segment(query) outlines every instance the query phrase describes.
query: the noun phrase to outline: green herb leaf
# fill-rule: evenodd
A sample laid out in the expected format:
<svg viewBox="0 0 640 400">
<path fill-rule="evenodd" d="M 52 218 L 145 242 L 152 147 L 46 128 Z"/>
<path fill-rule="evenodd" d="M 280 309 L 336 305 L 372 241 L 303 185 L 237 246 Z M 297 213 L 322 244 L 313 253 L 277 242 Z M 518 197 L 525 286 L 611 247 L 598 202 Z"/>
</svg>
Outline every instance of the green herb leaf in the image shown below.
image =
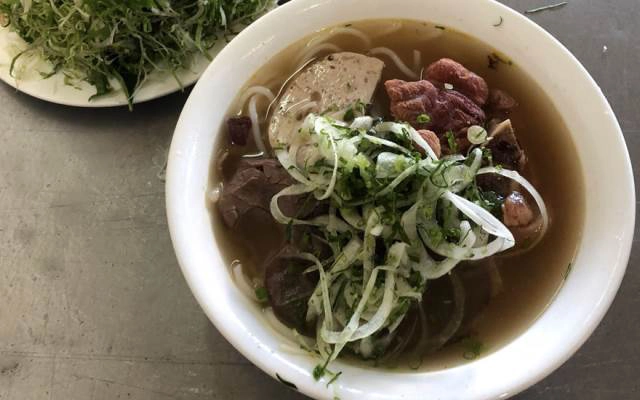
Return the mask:
<svg viewBox="0 0 640 400">
<path fill-rule="evenodd" d="M 297 390 L 297 386 L 281 377 L 277 372 L 276 374 L 276 378 L 283 384 L 295 390 Z"/>
<path fill-rule="evenodd" d="M 479 357 L 485 348 L 484 344 L 476 337 L 468 337 L 462 341 L 462 343 L 464 350 L 463 354 L 463 358 L 467 360 L 473 360 Z"/>
<path fill-rule="evenodd" d="M 424 124 L 431 122 L 431 118 L 429 115 L 425 114 L 421 114 L 417 116 L 416 121 L 417 123 Z"/>
<path fill-rule="evenodd" d="M 97 88 L 93 98 L 111 92 L 109 81 L 117 80 L 130 103 L 133 96 L 154 71 L 166 72 L 177 79 L 177 72 L 191 67 L 194 55 L 200 54 L 208 57 L 208 51 L 221 37 L 235 33 L 230 30 L 232 25 L 248 23 L 267 9 L 271 2 L 267 0 L 222 1 L 181 0 L 173 1 L 137 0 L 91 0 L 79 1 L 67 0 L 45 1 L 1 0 L 0 5 L 0 20 L 29 44 L 28 51 L 39 55 L 67 76 L 71 85 L 84 80 Z"/>
<path fill-rule="evenodd" d="M 255 294 L 259 302 L 266 302 L 268 299 L 268 292 L 266 288 L 264 287 L 259 287 L 255 289 Z"/>
<path fill-rule="evenodd" d="M 450 151 L 453 154 L 458 153 L 458 147 L 456 139 L 452 131 L 447 131 L 445 135 L 445 136 L 447 140 Z"/>
</svg>

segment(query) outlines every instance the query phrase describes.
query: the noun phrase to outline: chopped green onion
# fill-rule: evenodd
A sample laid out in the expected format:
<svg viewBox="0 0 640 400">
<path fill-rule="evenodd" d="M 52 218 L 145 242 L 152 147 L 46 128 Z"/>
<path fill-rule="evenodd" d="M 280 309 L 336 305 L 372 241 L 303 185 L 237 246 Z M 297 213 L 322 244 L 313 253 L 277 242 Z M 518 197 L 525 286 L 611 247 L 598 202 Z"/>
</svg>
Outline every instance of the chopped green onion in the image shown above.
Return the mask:
<svg viewBox="0 0 640 400">
<path fill-rule="evenodd" d="M 259 287 L 255 289 L 256 298 L 257 298 L 259 302 L 266 302 L 268 299 L 268 292 L 266 288 L 264 287 Z"/>
<path fill-rule="evenodd" d="M 471 144 L 479 145 L 485 143 L 487 139 L 488 135 L 487 131 L 482 127 L 478 125 L 473 125 L 467 129 L 467 138 Z"/>
<path fill-rule="evenodd" d="M 248 23 L 266 9 L 272 3 L 268 0 L 246 0 L 242 1 L 222 0 L 182 0 L 164 1 L 142 0 L 132 1 L 104 0 L 63 0 L 49 1 L 1 0 L 0 5 L 0 19 L 29 44 L 27 49 L 16 56 L 12 63 L 12 74 L 17 60 L 28 52 L 39 56 L 50 63 L 53 72 L 60 70 L 72 85 L 74 81 L 86 81 L 97 89 L 93 98 L 110 93 L 114 90 L 114 82 L 123 91 L 130 104 L 139 88 L 146 82 L 152 72 L 159 71 L 177 79 L 177 72 L 190 68 L 194 55 L 199 54 L 209 57 L 208 52 L 222 36 L 234 34 L 231 26 L 241 23 Z"/>
<path fill-rule="evenodd" d="M 458 145 L 455 137 L 452 131 L 447 131 L 445 135 L 446 138 L 448 143 L 449 148 L 451 153 L 454 154 L 458 152 Z"/>
</svg>

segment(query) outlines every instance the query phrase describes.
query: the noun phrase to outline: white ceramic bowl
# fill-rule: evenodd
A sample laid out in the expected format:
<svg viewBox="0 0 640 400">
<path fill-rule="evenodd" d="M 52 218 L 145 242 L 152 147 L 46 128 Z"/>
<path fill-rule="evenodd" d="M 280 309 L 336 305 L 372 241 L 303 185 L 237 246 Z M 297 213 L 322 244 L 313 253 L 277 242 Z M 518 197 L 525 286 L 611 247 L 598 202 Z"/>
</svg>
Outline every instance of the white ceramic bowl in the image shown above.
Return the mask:
<svg viewBox="0 0 640 400">
<path fill-rule="evenodd" d="M 170 153 L 167 184 L 167 205 L 170 230 L 178 259 L 189 285 L 206 314 L 231 344 L 256 365 L 273 377 L 278 376 L 296 385 L 299 391 L 316 398 L 331 399 L 336 395 L 341 399 L 483 399 L 506 398 L 541 380 L 568 359 L 589 336 L 601 320 L 612 301 L 624 274 L 631 246 L 635 217 L 634 183 L 628 154 L 620 128 L 610 107 L 597 85 L 576 59 L 554 38 L 525 17 L 492 0 L 396 0 L 358 0 L 295 0 L 267 15 L 240 34 L 211 64 L 192 92 L 177 126 Z M 265 322 L 258 307 L 248 302 L 233 284 L 216 243 L 205 198 L 215 141 L 230 103 L 244 84 L 259 67 L 290 44 L 316 30 L 348 21 L 386 17 L 417 19 L 448 26 L 489 43 L 512 59 L 541 85 L 562 115 L 576 145 L 582 166 L 587 195 L 584 234 L 569 278 L 549 308 L 526 332 L 500 350 L 469 364 L 435 372 L 394 372 L 341 365 L 333 366 L 344 373 L 332 388 L 327 388 L 324 382 L 315 382 L 311 375 L 316 360 L 280 351 L 282 339 Z M 500 30 L 492 26 L 500 17 L 504 20 Z"/>
</svg>

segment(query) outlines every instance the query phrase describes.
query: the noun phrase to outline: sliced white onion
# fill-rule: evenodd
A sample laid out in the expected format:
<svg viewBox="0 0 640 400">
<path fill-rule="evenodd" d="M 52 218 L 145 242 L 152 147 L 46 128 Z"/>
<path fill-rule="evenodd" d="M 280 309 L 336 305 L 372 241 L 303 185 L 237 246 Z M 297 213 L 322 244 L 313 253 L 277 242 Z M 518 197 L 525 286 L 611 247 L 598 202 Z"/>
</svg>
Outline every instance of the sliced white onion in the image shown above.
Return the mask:
<svg viewBox="0 0 640 400">
<path fill-rule="evenodd" d="M 289 174 L 289 175 L 302 184 L 308 187 L 312 190 L 315 190 L 316 186 L 314 183 L 301 173 L 299 169 L 295 163 L 295 160 L 291 158 L 289 151 L 282 149 L 280 150 L 276 150 L 275 154 L 278 160 L 282 166 Z"/>
<path fill-rule="evenodd" d="M 467 129 L 467 138 L 471 144 L 480 145 L 487 141 L 488 132 L 481 126 L 477 125 L 473 125 Z"/>
<path fill-rule="evenodd" d="M 340 208 L 340 212 L 345 221 L 350 225 L 359 230 L 364 230 L 365 224 L 363 218 L 355 208 L 345 208 Z"/>
<path fill-rule="evenodd" d="M 272 197 L 270 204 L 270 210 L 272 215 L 276 221 L 282 224 L 296 223 L 296 221 L 304 223 L 306 221 L 300 221 L 285 215 L 280 209 L 278 204 L 278 200 L 282 197 L 289 196 L 294 196 L 309 193 L 315 189 L 303 184 L 294 184 L 284 189 Z"/>
<path fill-rule="evenodd" d="M 359 116 L 361 117 L 356 117 L 350 126 L 350 129 L 359 129 L 370 130 L 373 125 L 373 118 L 369 116 Z"/>
<path fill-rule="evenodd" d="M 385 282 L 383 299 L 379 307 L 371 319 L 366 323 L 357 328 L 353 334 L 349 339 L 349 341 L 355 341 L 370 336 L 384 326 L 392 310 L 394 301 L 395 275 L 393 271 L 386 271 L 386 275 Z"/>
<path fill-rule="evenodd" d="M 412 175 L 417 171 L 418 165 L 414 164 L 406 169 L 399 175 L 387 186 L 375 195 L 377 197 L 381 197 L 386 195 L 390 193 L 400 184 L 406 179 Z"/>
<path fill-rule="evenodd" d="M 258 116 L 257 109 L 257 95 L 254 95 L 249 102 L 249 114 L 252 124 L 252 129 L 254 141 L 259 151 L 265 153 L 266 151 L 266 147 L 264 143 L 260 129 Z"/>
<path fill-rule="evenodd" d="M 452 269 L 459 264 L 463 260 L 451 258 L 448 258 L 440 262 L 435 263 L 429 268 L 426 269 L 424 275 L 427 279 L 432 280 L 437 279 L 451 272 Z M 468 221 L 463 221 L 460 223 L 461 235 L 459 246 L 466 249 L 471 249 L 474 245 L 476 241 L 476 235 L 474 234 Z"/>
<path fill-rule="evenodd" d="M 378 273 L 381 270 L 378 268 L 374 268 L 371 273 L 371 274 L 363 291 L 362 296 L 347 325 L 342 331 L 331 331 L 323 324 L 320 330 L 320 334 L 322 338 L 326 343 L 336 344 L 343 343 L 341 344 L 347 343 L 359 325 L 360 317 L 369 299 L 374 288 Z"/>
<path fill-rule="evenodd" d="M 381 145 L 390 148 L 396 149 L 406 154 L 411 154 L 411 151 L 402 146 L 399 145 L 394 142 L 375 136 L 367 134 L 362 134 L 361 136 L 366 139 L 375 144 Z"/>
<path fill-rule="evenodd" d="M 449 191 L 446 191 L 443 196 L 453 204 L 464 214 L 474 222 L 483 228 L 488 233 L 501 238 L 504 238 L 510 241 L 514 241 L 513 235 L 506 226 L 488 211 L 476 204 L 460 196 Z"/>
<path fill-rule="evenodd" d="M 414 128 L 410 127 L 409 131 L 412 141 L 420 147 L 425 150 L 426 154 L 434 160 L 438 160 L 438 158 L 434 151 L 428 143 Z"/>
<path fill-rule="evenodd" d="M 322 300 L 324 315 L 324 322 L 328 329 L 332 329 L 333 325 L 333 314 L 331 308 L 331 303 L 329 295 L 329 290 L 327 277 L 321 262 L 313 254 L 309 253 L 302 253 L 298 256 L 301 258 L 313 262 L 317 266 L 319 273 L 319 284 L 321 288 Z"/>
<path fill-rule="evenodd" d="M 324 200 L 330 198 L 334 190 L 337 179 L 338 168 L 339 166 L 338 160 L 339 160 L 334 137 L 333 136 L 332 131 L 328 129 L 324 129 L 326 124 L 322 124 L 323 119 L 317 118 L 315 126 L 316 132 L 321 133 L 326 133 L 329 139 L 331 145 L 333 156 L 333 170 L 332 175 L 329 186 L 327 188 L 324 194 L 316 198 L 319 200 Z"/>
</svg>

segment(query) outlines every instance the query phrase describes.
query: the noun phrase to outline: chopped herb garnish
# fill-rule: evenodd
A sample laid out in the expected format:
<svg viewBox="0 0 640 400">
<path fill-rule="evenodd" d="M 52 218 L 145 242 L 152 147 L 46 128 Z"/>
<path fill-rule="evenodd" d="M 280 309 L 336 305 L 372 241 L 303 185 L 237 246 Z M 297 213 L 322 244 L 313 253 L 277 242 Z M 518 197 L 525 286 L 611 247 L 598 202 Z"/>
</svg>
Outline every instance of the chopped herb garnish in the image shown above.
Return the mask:
<svg viewBox="0 0 640 400">
<path fill-rule="evenodd" d="M 458 145 L 455 137 L 452 131 L 447 131 L 445 135 L 450 151 L 453 154 L 458 153 Z"/>
<path fill-rule="evenodd" d="M 297 390 L 298 389 L 296 385 L 284 379 L 277 373 L 276 374 L 276 378 L 283 384 L 295 390 Z"/>
<path fill-rule="evenodd" d="M 525 11 L 524 13 L 527 14 L 533 14 L 538 13 L 544 11 L 558 9 L 563 7 L 567 5 L 569 1 L 566 1 L 555 4 L 547 5 Z"/>
<path fill-rule="evenodd" d="M 499 22 L 498 22 L 495 24 L 493 24 L 494 27 L 498 27 L 502 25 L 504 21 L 503 17 L 501 15 L 499 18 Z"/>
<path fill-rule="evenodd" d="M 463 358 L 467 360 L 473 360 L 479 357 L 485 348 L 484 344 L 478 339 L 474 337 L 469 337 L 464 339 L 462 343 L 464 350 L 463 354 Z"/>
<path fill-rule="evenodd" d="M 342 375 L 342 371 L 337 372 L 339 373 L 334 374 L 332 378 L 328 381 L 326 386 L 328 387 L 332 384 Z"/>
<path fill-rule="evenodd" d="M 513 66 L 513 62 L 509 59 L 507 59 L 495 52 L 494 52 L 488 55 L 488 67 L 491 69 L 497 69 L 498 65 L 500 64 L 504 64 L 509 66 Z"/>
<path fill-rule="evenodd" d="M 424 114 L 424 113 L 417 116 L 416 121 L 417 123 L 424 124 L 431 122 L 431 118 L 428 114 Z"/>
<path fill-rule="evenodd" d="M 346 122 L 352 122 L 355 118 L 355 114 L 353 108 L 349 108 L 345 113 L 343 117 L 343 120 Z"/>
<path fill-rule="evenodd" d="M 291 220 L 286 226 L 285 238 L 288 243 L 291 243 L 293 239 L 293 220 Z"/>
<path fill-rule="evenodd" d="M 264 287 L 259 287 L 255 289 L 255 293 L 257 298 L 259 302 L 266 302 L 268 299 L 268 292 L 266 288 Z"/>
<path fill-rule="evenodd" d="M 16 65 L 15 61 L 28 53 L 39 55 L 53 66 L 53 71 L 60 70 L 71 85 L 84 80 L 92 85 L 96 91 L 92 98 L 108 94 L 120 88 L 131 106 L 135 93 L 148 79 L 150 74 L 155 71 L 165 72 L 178 80 L 177 72 L 191 68 L 194 55 L 199 54 L 210 58 L 208 51 L 220 40 L 228 39 L 229 35 L 236 34 L 229 28 L 238 23 L 245 24 L 250 22 L 267 8 L 272 2 L 264 0 L 249 0 L 240 2 L 183 0 L 179 1 L 119 1 L 111 0 L 75 1 L 71 0 L 43 1 L 1 0 L 0 5 L 0 20 L 29 44 L 27 50 L 20 53 L 14 58 L 11 69 L 13 74 Z M 111 87 L 115 80 L 118 87 Z"/>
<path fill-rule="evenodd" d="M 563 279 L 565 279 L 566 280 L 571 272 L 573 265 L 573 264 L 574 263 L 570 262 L 567 267 L 563 274 Z"/>
<path fill-rule="evenodd" d="M 444 26 L 439 25 L 435 25 L 435 28 L 438 29 L 442 30 L 446 30 L 446 27 Z"/>
</svg>

